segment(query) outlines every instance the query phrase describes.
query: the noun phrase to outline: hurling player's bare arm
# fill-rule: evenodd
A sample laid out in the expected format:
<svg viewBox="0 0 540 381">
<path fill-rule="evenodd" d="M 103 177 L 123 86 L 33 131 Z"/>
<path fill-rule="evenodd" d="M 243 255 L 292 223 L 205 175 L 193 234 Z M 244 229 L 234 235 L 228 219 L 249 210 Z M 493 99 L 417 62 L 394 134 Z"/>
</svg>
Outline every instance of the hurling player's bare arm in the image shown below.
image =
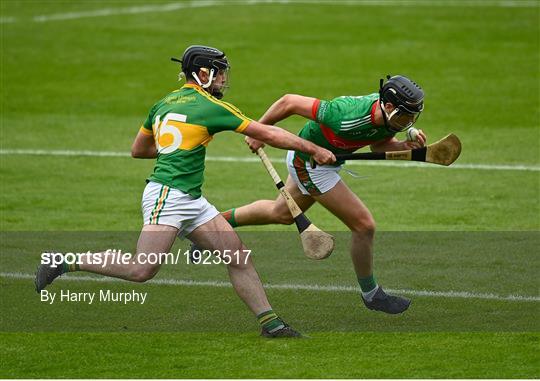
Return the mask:
<svg viewBox="0 0 540 381">
<path fill-rule="evenodd" d="M 396 138 L 394 137 L 390 137 L 392 138 L 385 139 L 374 143 L 370 145 L 370 148 L 372 152 L 382 152 L 395 151 L 403 149 L 402 145 L 401 147 L 401 142 Z"/>
<path fill-rule="evenodd" d="M 313 113 L 312 109 L 315 102 L 316 98 L 293 94 L 286 94 L 274 103 L 270 107 L 260 119 L 259 122 L 272 125 L 294 114 L 302 116 L 309 119 L 313 119 Z"/>
<path fill-rule="evenodd" d="M 405 150 L 416 149 L 424 147 L 427 139 L 425 133 L 421 130 L 417 130 L 418 134 L 414 141 L 400 141 L 395 137 L 370 144 L 370 148 L 372 152 L 384 152 Z"/>
<path fill-rule="evenodd" d="M 150 131 L 140 129 L 132 145 L 131 149 L 131 153 L 132 157 L 137 158 L 157 158 L 157 151 L 153 135 Z"/>
<path fill-rule="evenodd" d="M 262 124 L 256 121 L 251 121 L 242 133 L 254 139 L 261 141 L 274 147 L 289 150 L 300 151 L 313 156 L 316 161 L 321 165 L 334 163 L 336 159 L 333 153 L 327 150 L 278 127 L 269 125 Z"/>
</svg>

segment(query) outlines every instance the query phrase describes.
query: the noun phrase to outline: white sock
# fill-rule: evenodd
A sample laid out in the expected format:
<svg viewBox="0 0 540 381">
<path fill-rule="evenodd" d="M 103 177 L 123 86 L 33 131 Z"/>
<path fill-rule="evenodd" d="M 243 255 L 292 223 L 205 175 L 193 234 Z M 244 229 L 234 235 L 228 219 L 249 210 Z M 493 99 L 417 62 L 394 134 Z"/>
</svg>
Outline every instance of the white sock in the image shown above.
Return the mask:
<svg viewBox="0 0 540 381">
<path fill-rule="evenodd" d="M 371 302 L 373 297 L 379 288 L 379 287 L 377 284 L 376 287 L 370 291 L 366 292 L 362 292 L 363 299 L 368 302 Z"/>
</svg>

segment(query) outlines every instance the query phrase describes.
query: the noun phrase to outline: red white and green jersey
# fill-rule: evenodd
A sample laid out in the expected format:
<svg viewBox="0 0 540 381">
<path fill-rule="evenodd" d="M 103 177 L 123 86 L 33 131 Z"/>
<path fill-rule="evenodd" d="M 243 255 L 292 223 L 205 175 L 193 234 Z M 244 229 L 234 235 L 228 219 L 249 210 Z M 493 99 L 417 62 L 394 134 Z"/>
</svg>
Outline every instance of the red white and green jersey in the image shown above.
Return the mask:
<svg viewBox="0 0 540 381">
<path fill-rule="evenodd" d="M 199 86 L 192 84 L 187 84 L 178 90 L 174 91 L 159 101 L 152 107 L 146 120 L 141 128 L 142 133 L 154 136 L 158 153 L 157 159 L 153 173 L 148 180 L 175 188 L 196 198 L 200 198 L 204 175 L 206 147 L 212 139 L 214 134 L 223 131 L 231 131 L 242 132 L 247 126 L 251 120 L 242 114 L 235 106 L 217 99 L 206 92 Z"/>
<path fill-rule="evenodd" d="M 395 134 L 384 127 L 374 125 L 374 115 L 379 98 L 379 94 L 375 93 L 364 96 L 342 96 L 329 101 L 317 100 L 312 104 L 312 120 L 306 123 L 300 132 L 299 136 L 331 151 L 338 154 L 354 152 L 358 149 L 376 142 L 392 138 Z M 305 161 L 310 158 L 304 153 L 296 152 L 296 155 Z"/>
</svg>

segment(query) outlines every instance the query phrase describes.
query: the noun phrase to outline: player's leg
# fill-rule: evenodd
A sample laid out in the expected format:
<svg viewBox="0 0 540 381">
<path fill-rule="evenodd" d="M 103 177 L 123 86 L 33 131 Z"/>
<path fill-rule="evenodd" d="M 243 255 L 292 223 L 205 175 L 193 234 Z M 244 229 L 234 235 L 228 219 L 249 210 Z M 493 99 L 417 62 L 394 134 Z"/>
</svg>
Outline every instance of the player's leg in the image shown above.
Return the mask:
<svg viewBox="0 0 540 381">
<path fill-rule="evenodd" d="M 96 263 L 94 258 L 93 262 L 83 262 L 80 266 L 80 270 L 117 278 L 138 282 L 144 282 L 154 277 L 158 273 L 161 263 L 147 263 L 149 253 L 168 253 L 174 242 L 178 233 L 178 228 L 166 225 L 144 225 L 137 243 L 137 252 L 133 260 L 129 264 L 109 263 L 105 266 Z M 103 255 L 102 252 L 97 255 Z"/>
<path fill-rule="evenodd" d="M 295 222 L 283 198 L 280 194 L 275 200 L 258 200 L 252 203 L 239 207 L 231 209 L 221 213 L 225 218 L 233 227 L 249 225 L 284 224 L 290 225 Z M 285 188 L 291 195 L 300 208 L 305 211 L 311 207 L 315 201 L 310 195 L 303 194 L 290 176 L 288 176 L 285 186 Z"/>
<path fill-rule="evenodd" d="M 410 301 L 404 298 L 387 295 L 377 284 L 373 275 L 373 258 L 372 249 L 375 230 L 375 223 L 371 214 L 367 208 L 357 196 L 344 184 L 339 175 L 340 166 L 320 166 L 314 169 L 297 155 L 295 155 L 292 170 L 289 166 L 290 173 L 297 183 L 299 188 L 307 191 L 319 202 L 335 215 L 352 230 L 351 256 L 362 294 L 362 299 L 368 308 L 380 310 L 389 313 L 399 313 L 408 308 Z"/>
<path fill-rule="evenodd" d="M 56 278 L 65 273 L 76 271 L 84 271 L 131 281 L 140 282 L 144 282 L 154 277 L 159 270 L 161 263 L 148 263 L 146 254 L 151 253 L 168 253 L 176 237 L 178 230 L 176 227 L 164 225 L 145 225 L 140 234 L 137 246 L 137 254 L 126 263 L 123 263 L 118 254 L 115 254 L 109 251 L 93 253 L 90 255 L 82 255 L 77 264 L 71 264 L 63 263 L 54 268 L 49 264 L 43 264 L 39 265 L 36 273 L 35 285 L 38 292 L 42 290 Z"/>
<path fill-rule="evenodd" d="M 249 252 L 228 222 L 216 211 L 217 216 L 195 228 L 186 236 L 199 247 L 203 247 L 207 250 L 217 251 L 229 256 L 230 262 L 227 266 L 230 279 L 236 293 L 256 316 L 262 328 L 262 336 L 273 337 L 297 337 L 302 336 L 290 327 L 274 313 L 265 292 L 258 274 L 254 266 Z"/>
<path fill-rule="evenodd" d="M 158 272 L 160 264 L 147 263 L 146 253 L 167 253 L 174 242 L 180 226 L 178 220 L 178 209 L 186 195 L 179 191 L 157 183 L 149 182 L 143 194 L 142 203 L 143 218 L 145 224 L 138 239 L 136 255 L 127 263 L 118 260 L 118 255 L 114 256 L 111 252 L 104 252 L 94 253 L 90 256 L 82 256 L 80 263 L 74 264 L 64 263 L 57 267 L 53 267 L 48 264 L 40 264 L 36 273 L 35 285 L 38 293 L 56 278 L 66 272 L 79 271 L 85 271 L 132 281 L 143 282 L 150 279 Z"/>
<path fill-rule="evenodd" d="M 369 210 L 364 204 L 347 186 L 341 179 L 332 189 L 320 195 L 315 196 L 316 200 L 337 217 L 352 231 L 351 256 L 355 272 L 359 278 L 364 278 L 373 274 L 373 257 L 372 250 L 375 231 L 375 222 Z"/>
<path fill-rule="evenodd" d="M 203 247 L 207 250 L 223 252 L 226 250 L 239 253 L 239 257 L 232 258 L 231 264 L 228 267 L 229 274 L 234 288 L 237 293 L 250 309 L 257 315 L 271 308 L 257 273 L 254 267 L 250 257 L 246 255 L 247 251 L 237 234 L 221 215 L 217 215 L 215 218 L 200 226 L 190 233 L 187 237 L 199 247 Z"/>
<path fill-rule="evenodd" d="M 400 313 L 406 310 L 410 303 L 408 299 L 387 294 L 377 284 L 373 272 L 373 242 L 375 231 L 375 222 L 370 212 L 363 202 L 352 192 L 344 182 L 339 180 L 334 187 L 318 196 L 313 197 L 343 222 L 352 231 L 351 254 L 352 261 L 362 292 L 362 298 L 368 308 L 383 311 L 389 313 Z"/>
<path fill-rule="evenodd" d="M 339 173 L 341 166 L 320 166 L 313 168 L 298 155 L 288 156 L 289 171 L 297 187 L 301 192 L 310 194 L 312 198 L 319 202 L 345 223 L 352 230 L 352 242 L 351 255 L 355 271 L 360 279 L 372 277 L 373 268 L 372 247 L 375 225 L 370 212 L 361 201 L 341 180 Z"/>
<path fill-rule="evenodd" d="M 247 205 L 238 208 L 234 208 L 222 213 L 225 218 L 233 227 L 245 225 L 278 224 L 292 224 L 294 221 L 285 201 L 281 195 L 274 200 L 259 200 Z M 311 207 L 315 201 L 307 190 L 298 184 L 298 180 L 295 167 L 295 151 L 288 151 L 286 159 L 287 168 L 290 174 L 286 180 L 285 188 L 291 195 L 302 211 L 305 211 Z"/>
</svg>

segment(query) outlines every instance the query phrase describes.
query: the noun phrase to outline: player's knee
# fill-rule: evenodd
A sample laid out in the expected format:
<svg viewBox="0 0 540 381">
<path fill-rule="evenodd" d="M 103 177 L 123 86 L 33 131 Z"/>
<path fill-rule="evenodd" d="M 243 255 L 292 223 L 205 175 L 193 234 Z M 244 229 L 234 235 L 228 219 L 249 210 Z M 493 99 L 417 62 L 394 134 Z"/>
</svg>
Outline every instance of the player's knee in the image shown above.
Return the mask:
<svg viewBox="0 0 540 381">
<path fill-rule="evenodd" d="M 233 256 L 232 255 L 228 264 L 229 267 L 232 267 L 237 270 L 247 270 L 253 266 L 251 260 L 250 256 L 252 252 L 244 247 L 244 248 L 240 250 L 235 252 Z"/>
<path fill-rule="evenodd" d="M 295 222 L 294 221 L 293 217 L 289 214 L 285 215 L 280 215 L 278 222 L 280 224 L 287 225 L 291 225 Z"/>
<path fill-rule="evenodd" d="M 157 266 L 136 266 L 131 272 L 129 278 L 131 281 L 138 282 L 145 282 L 151 279 L 157 274 L 159 267 Z"/>
<path fill-rule="evenodd" d="M 369 235 L 374 235 L 376 229 L 376 225 L 375 221 L 371 215 L 372 214 L 363 214 L 359 216 L 358 216 L 356 220 L 352 230 L 355 232 L 361 233 Z"/>
<path fill-rule="evenodd" d="M 273 212 L 273 218 L 275 222 L 276 223 L 286 225 L 290 225 L 294 223 L 294 220 L 289 210 L 285 210 L 277 208 L 275 208 Z"/>
</svg>

